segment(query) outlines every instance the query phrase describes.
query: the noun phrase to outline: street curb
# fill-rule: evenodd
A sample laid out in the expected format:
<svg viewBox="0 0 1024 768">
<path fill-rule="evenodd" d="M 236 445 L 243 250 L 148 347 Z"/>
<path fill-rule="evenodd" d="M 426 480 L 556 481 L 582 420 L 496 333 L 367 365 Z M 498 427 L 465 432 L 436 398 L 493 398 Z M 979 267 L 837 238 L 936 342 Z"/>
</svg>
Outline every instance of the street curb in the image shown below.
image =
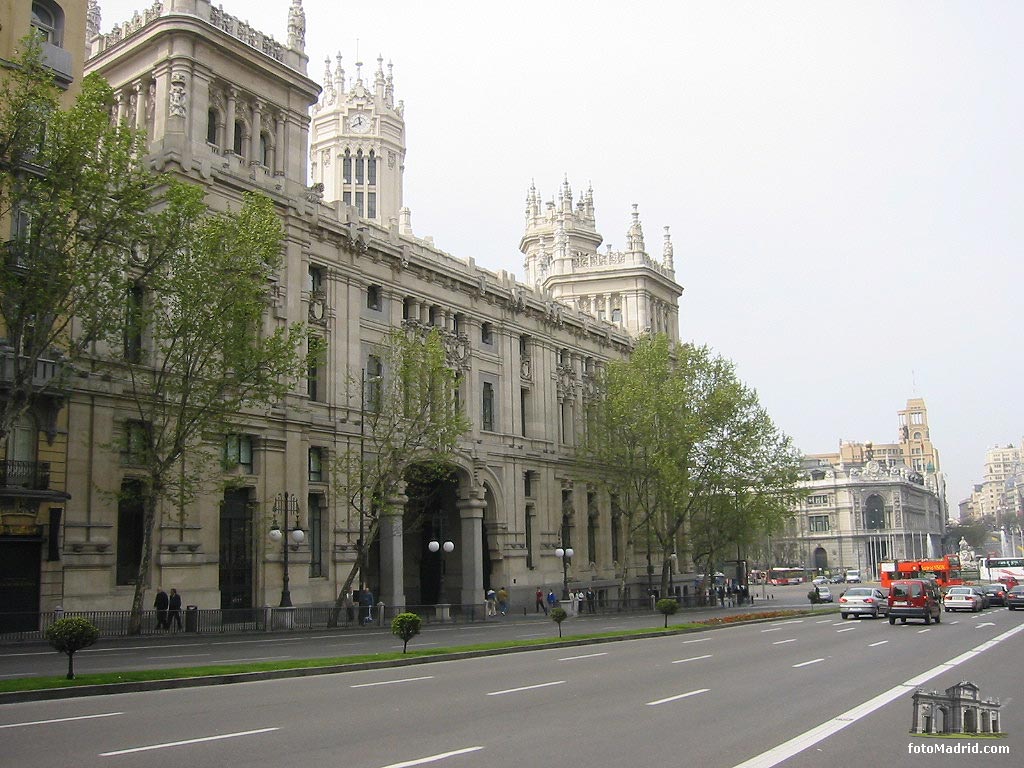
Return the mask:
<svg viewBox="0 0 1024 768">
<path fill-rule="evenodd" d="M 438 654 L 434 655 L 303 668 L 168 679 L 7 692 L 0 693 L 0 705 L 4 704 L 163 690 L 170 690 L 233 684 L 258 681 L 325 675 L 459 660 L 622 641 L 698 633 L 734 626 L 783 620 L 788 617 L 776 616 L 681 629 L 661 629 L 635 634 L 561 640 L 541 645 L 525 645 Z M 809 614 L 794 613 L 792 619 Z"/>
</svg>

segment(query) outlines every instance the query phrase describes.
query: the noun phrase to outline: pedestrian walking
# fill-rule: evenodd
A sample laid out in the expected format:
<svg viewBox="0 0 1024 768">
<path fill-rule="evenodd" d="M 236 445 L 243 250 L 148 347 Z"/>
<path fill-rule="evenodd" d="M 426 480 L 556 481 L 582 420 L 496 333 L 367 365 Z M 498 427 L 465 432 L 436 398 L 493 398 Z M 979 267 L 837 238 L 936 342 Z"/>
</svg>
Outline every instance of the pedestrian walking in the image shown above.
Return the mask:
<svg viewBox="0 0 1024 768">
<path fill-rule="evenodd" d="M 182 630 L 182 624 L 181 617 L 182 599 L 175 588 L 171 588 L 168 600 L 168 611 L 167 628 L 170 629 L 171 622 L 173 622 L 177 630 Z"/>
<path fill-rule="evenodd" d="M 591 586 L 586 591 L 586 601 L 588 613 L 593 614 L 596 612 L 596 595 Z"/>
<path fill-rule="evenodd" d="M 547 601 L 549 608 L 553 608 L 557 606 L 557 596 L 553 590 L 549 590 L 547 594 Z"/>
<path fill-rule="evenodd" d="M 498 606 L 502 616 L 506 616 L 509 608 L 509 593 L 506 587 L 503 586 L 497 593 Z"/>
<path fill-rule="evenodd" d="M 169 598 L 167 594 L 161 587 L 156 594 L 154 605 L 157 616 L 157 629 L 169 629 L 169 618 L 168 614 L 169 602 Z"/>
<path fill-rule="evenodd" d="M 537 588 L 535 595 L 535 612 L 542 612 L 547 616 L 548 611 L 544 593 L 542 588 Z"/>
<path fill-rule="evenodd" d="M 486 593 L 486 608 L 487 606 L 486 614 L 488 617 L 497 615 L 497 593 L 492 589 L 488 589 Z"/>
<path fill-rule="evenodd" d="M 368 587 L 364 587 L 360 592 L 361 624 L 366 625 L 372 623 L 373 619 L 373 613 L 374 597 L 372 592 Z"/>
</svg>

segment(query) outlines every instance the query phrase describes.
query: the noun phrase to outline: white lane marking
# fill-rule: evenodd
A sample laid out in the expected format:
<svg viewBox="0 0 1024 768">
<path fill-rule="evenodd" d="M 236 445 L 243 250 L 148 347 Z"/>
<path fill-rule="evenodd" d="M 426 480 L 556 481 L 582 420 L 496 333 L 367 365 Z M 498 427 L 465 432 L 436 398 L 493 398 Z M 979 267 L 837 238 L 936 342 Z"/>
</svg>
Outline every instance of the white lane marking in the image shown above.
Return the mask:
<svg viewBox="0 0 1024 768">
<path fill-rule="evenodd" d="M 796 642 L 796 638 L 792 638 L 786 640 L 780 641 L 776 641 L 772 643 L 773 645 L 788 644 L 786 643 Z"/>
<path fill-rule="evenodd" d="M 417 681 L 433 679 L 433 676 L 422 676 L 420 677 L 408 678 L 382 681 L 360 684 L 351 685 L 350 688 L 362 688 L 380 686 Z"/>
<path fill-rule="evenodd" d="M 889 642 L 888 640 L 884 640 L 869 644 L 869 647 L 874 647 L 879 646 L 885 644 Z"/>
<path fill-rule="evenodd" d="M 849 631 L 853 631 L 857 628 L 853 626 L 849 626 L 844 628 L 836 630 L 836 633 L 840 633 Z"/>
<path fill-rule="evenodd" d="M 597 657 L 604 656 L 608 655 L 608 652 L 600 652 L 598 653 L 594 653 L 570 657 L 559 658 L 558 661 L 566 661 L 584 659 Z"/>
<path fill-rule="evenodd" d="M 99 756 L 115 756 L 193 744 L 227 739 L 270 732 L 279 730 L 278 726 L 260 729 L 219 735 L 186 740 L 150 745 L 122 750 L 100 753 Z"/>
<path fill-rule="evenodd" d="M 124 714 L 121 712 L 112 712 L 108 713 L 102 713 L 90 715 L 68 717 L 45 720 L 6 724 L 0 725 L 0 729 L 23 727 L 29 726 L 44 725 L 55 723 L 84 720 L 116 716 Z"/>
<path fill-rule="evenodd" d="M 955 625 L 959 623 L 959 620 L 955 620 L 955 621 L 948 622 L 948 625 Z"/>
<path fill-rule="evenodd" d="M 416 647 L 433 646 L 439 645 L 439 642 L 420 642 L 416 643 Z M 395 649 L 399 649 L 404 647 L 400 646 L 395 645 L 396 646 L 391 646 Z"/>
<path fill-rule="evenodd" d="M 530 633 L 526 634 L 520 634 L 515 637 L 519 638 L 525 638 L 544 637 L 549 636 L 545 633 Z"/>
<path fill-rule="evenodd" d="M 932 630 L 929 628 L 925 628 L 918 630 L 918 634 L 930 631 Z"/>
<path fill-rule="evenodd" d="M 688 644 L 708 641 L 710 638 L 705 637 L 705 638 L 694 639 L 688 640 L 683 641 L 683 644 Z"/>
<path fill-rule="evenodd" d="M 646 703 L 647 706 L 653 706 L 678 700 L 700 694 L 708 691 L 711 689 L 703 688 L 670 697 Z"/>
<path fill-rule="evenodd" d="M 435 762 L 451 757 L 482 750 L 483 746 L 471 747 L 439 754 L 399 763 L 392 763 L 382 768 L 411 768 L 414 766 Z"/>
<path fill-rule="evenodd" d="M 673 664 L 683 663 L 710 658 L 713 656 L 710 653 L 705 655 L 677 660 L 670 662 Z"/>
<path fill-rule="evenodd" d="M 819 620 L 815 622 L 817 624 L 832 623 L 834 619 L 826 619 L 822 620 Z"/>
<path fill-rule="evenodd" d="M 238 663 L 243 663 L 269 660 L 282 661 L 291 657 L 273 656 L 265 656 L 263 657 L 229 658 L 221 659 L 212 661 L 211 664 L 223 664 L 228 665 Z"/>
<path fill-rule="evenodd" d="M 982 622 L 984 623 L 980 623 L 975 627 L 978 628 L 989 626 L 995 626 L 995 622 Z"/>
<path fill-rule="evenodd" d="M 782 627 L 773 627 L 775 628 L 764 629 L 760 631 L 763 633 L 778 631 L 781 631 Z"/>
<path fill-rule="evenodd" d="M 794 669 L 795 668 L 799 668 L 824 661 L 824 657 L 792 665 Z"/>
<path fill-rule="evenodd" d="M 873 698 L 773 748 L 737 765 L 732 768 L 770 768 L 820 742 L 851 724 L 874 712 L 879 708 L 899 698 L 904 697 L 930 680 L 989 649 L 1024 630 L 1024 623 L 964 653 L 880 694 Z"/>
<path fill-rule="evenodd" d="M 560 681 L 556 681 L 534 685 L 491 692 L 487 693 L 488 696 L 493 696 L 535 689 L 563 684 L 567 681 L 562 680 Z"/>
<path fill-rule="evenodd" d="M 803 623 L 803 619 L 798 619 L 796 620 L 790 620 L 782 622 L 776 622 L 771 625 L 775 626 L 783 626 L 792 624 L 796 624 Z"/>
</svg>

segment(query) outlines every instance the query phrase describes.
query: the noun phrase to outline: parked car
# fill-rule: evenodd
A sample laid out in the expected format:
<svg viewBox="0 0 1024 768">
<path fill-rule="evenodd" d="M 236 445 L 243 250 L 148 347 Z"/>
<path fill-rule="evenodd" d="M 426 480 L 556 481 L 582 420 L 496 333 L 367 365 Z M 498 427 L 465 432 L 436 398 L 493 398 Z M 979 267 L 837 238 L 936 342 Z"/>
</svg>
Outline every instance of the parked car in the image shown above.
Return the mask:
<svg viewBox="0 0 1024 768">
<path fill-rule="evenodd" d="M 942 597 L 938 586 L 933 579 L 900 579 L 892 582 L 888 598 L 888 619 L 891 626 L 898 617 L 904 625 L 908 618 L 923 619 L 925 624 L 930 624 L 934 618 L 937 623 L 941 621 L 941 607 Z"/>
<path fill-rule="evenodd" d="M 840 613 L 842 618 L 868 616 L 875 618 L 886 615 L 888 611 L 887 596 L 882 590 L 876 587 L 864 586 L 859 586 L 848 589 L 839 599 Z"/>
<path fill-rule="evenodd" d="M 824 584 L 817 585 L 818 589 L 819 599 L 822 602 L 833 602 L 834 598 L 829 587 L 823 583 Z"/>
<path fill-rule="evenodd" d="M 982 587 L 976 585 L 972 585 L 971 588 L 977 596 L 981 597 L 982 603 L 981 608 L 985 609 L 989 608 L 991 604 L 989 598 L 987 594 Z"/>
<path fill-rule="evenodd" d="M 1024 608 L 1024 585 L 1020 585 L 1012 588 L 1007 594 L 1006 603 L 1009 610 L 1015 610 L 1018 608 Z"/>
<path fill-rule="evenodd" d="M 994 583 L 983 586 L 983 589 L 989 597 L 990 605 L 995 605 L 1006 606 L 1006 601 L 1007 589 L 1005 585 L 1001 583 Z"/>
<path fill-rule="evenodd" d="M 982 597 L 969 586 L 953 586 L 948 589 L 943 599 L 943 607 L 946 612 L 957 610 L 965 610 L 975 612 L 982 610 Z"/>
</svg>

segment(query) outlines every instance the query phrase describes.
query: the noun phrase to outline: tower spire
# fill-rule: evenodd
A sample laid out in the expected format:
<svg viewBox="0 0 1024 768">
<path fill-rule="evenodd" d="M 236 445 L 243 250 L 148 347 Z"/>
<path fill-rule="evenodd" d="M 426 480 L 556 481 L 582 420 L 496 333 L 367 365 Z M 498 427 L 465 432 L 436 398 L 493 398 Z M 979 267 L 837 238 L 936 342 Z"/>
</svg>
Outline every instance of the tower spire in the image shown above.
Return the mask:
<svg viewBox="0 0 1024 768">
<path fill-rule="evenodd" d="M 671 239 L 669 226 L 664 226 L 663 266 L 668 269 L 674 271 L 674 251 Z"/>
<path fill-rule="evenodd" d="M 305 14 L 302 5 L 302 0 L 292 0 L 288 16 L 288 47 L 293 50 L 299 53 L 304 53 L 306 24 Z"/>
</svg>

